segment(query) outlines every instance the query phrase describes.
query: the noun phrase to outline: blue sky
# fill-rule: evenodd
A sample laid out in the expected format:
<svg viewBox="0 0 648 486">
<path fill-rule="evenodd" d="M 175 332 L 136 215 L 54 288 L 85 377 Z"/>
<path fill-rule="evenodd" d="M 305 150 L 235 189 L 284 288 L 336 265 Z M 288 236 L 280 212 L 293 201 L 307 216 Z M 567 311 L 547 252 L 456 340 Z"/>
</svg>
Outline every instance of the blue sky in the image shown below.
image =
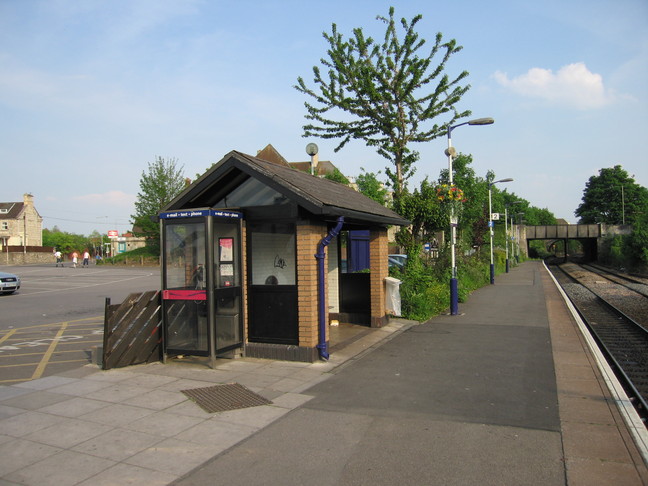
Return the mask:
<svg viewBox="0 0 648 486">
<path fill-rule="evenodd" d="M 437 31 L 464 47 L 446 65 L 449 76 L 467 69 L 471 88 L 458 106 L 478 117 L 494 117 L 495 125 L 457 128 L 451 140 L 459 152 L 473 155 L 473 167 L 480 177 L 492 169 L 498 178 L 512 177 L 515 181 L 501 186 L 571 222 L 588 178 L 603 168 L 620 164 L 639 184 L 648 187 L 648 3 L 644 0 L 590 0 L 394 1 L 300 1 L 117 0 L 0 0 L 0 201 L 21 201 L 24 193 L 31 192 L 46 227 L 84 234 L 128 229 L 141 174 L 156 157 L 175 158 L 192 179 L 233 149 L 254 155 L 270 142 L 288 161 L 306 161 L 305 145 L 312 141 L 319 145 L 320 159 L 333 161 L 346 175 L 356 176 L 362 167 L 371 172 L 385 171 L 386 161 L 358 140 L 334 154 L 335 142 L 301 138 L 306 98 L 293 88 L 299 75 L 307 80 L 327 49 L 322 35 L 334 22 L 346 37 L 358 26 L 379 39 L 385 27 L 375 19 L 394 5 L 398 18 L 423 14 L 417 30 L 430 46 Z M 426 175 L 435 180 L 448 162 L 443 152 L 448 140 L 442 138 L 413 147 L 422 154 L 410 186 L 415 188 Z"/>
</svg>

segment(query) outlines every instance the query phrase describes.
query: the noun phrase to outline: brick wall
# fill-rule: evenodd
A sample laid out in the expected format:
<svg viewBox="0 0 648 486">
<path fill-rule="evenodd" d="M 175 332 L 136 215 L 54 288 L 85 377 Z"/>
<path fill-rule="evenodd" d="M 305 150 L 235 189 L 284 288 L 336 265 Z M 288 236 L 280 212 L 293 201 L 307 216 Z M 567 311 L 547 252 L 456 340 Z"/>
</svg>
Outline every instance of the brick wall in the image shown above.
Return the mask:
<svg viewBox="0 0 648 486">
<path fill-rule="evenodd" d="M 21 251 L 11 251 L 7 254 L 6 250 L 0 253 L 0 265 L 12 265 L 35 264 L 45 264 L 50 263 L 54 265 L 56 261 L 53 252 L 51 248 L 46 251 L 40 251 L 36 252 L 32 251 L 28 251 L 24 253 Z"/>
<path fill-rule="evenodd" d="M 380 327 L 386 324 L 387 320 L 386 315 L 386 298 L 385 279 L 388 275 L 388 246 L 387 229 L 374 229 L 370 231 L 370 263 L 371 273 L 370 277 L 371 299 L 371 327 Z"/>
<path fill-rule="evenodd" d="M 327 235 L 327 225 L 297 225 L 297 264 L 298 288 L 299 347 L 315 347 L 318 343 L 318 296 L 317 273 L 317 261 L 314 256 L 317 251 L 317 247 L 322 238 Z"/>
</svg>

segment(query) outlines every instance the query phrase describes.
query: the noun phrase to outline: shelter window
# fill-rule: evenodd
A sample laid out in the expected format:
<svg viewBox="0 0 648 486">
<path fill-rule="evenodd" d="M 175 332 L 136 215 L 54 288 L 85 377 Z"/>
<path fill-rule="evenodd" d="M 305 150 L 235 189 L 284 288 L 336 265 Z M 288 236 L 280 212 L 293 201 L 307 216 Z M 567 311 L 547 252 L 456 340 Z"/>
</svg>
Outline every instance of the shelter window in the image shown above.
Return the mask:
<svg viewBox="0 0 648 486">
<path fill-rule="evenodd" d="M 287 204 L 290 201 L 284 196 L 278 192 L 254 178 L 249 178 L 226 196 L 219 200 L 214 207 L 225 207 L 234 208 L 256 206 L 267 206 Z"/>
<path fill-rule="evenodd" d="M 205 285 L 205 277 L 204 273 L 205 263 L 205 233 L 204 222 L 201 218 L 199 222 L 168 224 L 166 234 L 166 289 L 203 289 Z"/>
<path fill-rule="evenodd" d="M 249 225 L 251 244 L 251 253 L 252 285 L 296 285 L 296 241 L 294 224 L 278 224 L 262 223 Z"/>
</svg>

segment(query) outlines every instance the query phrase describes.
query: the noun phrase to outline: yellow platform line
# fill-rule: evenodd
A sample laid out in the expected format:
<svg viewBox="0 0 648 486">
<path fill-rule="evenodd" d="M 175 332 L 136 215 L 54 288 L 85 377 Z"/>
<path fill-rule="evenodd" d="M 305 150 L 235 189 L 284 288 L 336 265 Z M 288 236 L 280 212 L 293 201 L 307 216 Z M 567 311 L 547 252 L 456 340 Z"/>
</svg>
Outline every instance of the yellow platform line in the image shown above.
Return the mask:
<svg viewBox="0 0 648 486">
<path fill-rule="evenodd" d="M 55 337 L 44 354 L 39 364 L 33 374 L 31 378 L 33 380 L 41 377 L 58 343 L 58 339 L 62 336 L 65 331 L 67 327 L 67 323 L 62 323 L 60 328 Z"/>
</svg>

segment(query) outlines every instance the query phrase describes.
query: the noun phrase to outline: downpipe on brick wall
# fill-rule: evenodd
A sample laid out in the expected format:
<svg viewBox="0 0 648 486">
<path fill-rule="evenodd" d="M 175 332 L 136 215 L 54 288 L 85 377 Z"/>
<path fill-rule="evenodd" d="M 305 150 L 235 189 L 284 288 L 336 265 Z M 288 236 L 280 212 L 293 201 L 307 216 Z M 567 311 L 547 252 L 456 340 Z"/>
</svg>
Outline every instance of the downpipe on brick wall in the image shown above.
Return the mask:
<svg viewBox="0 0 648 486">
<path fill-rule="evenodd" d="M 318 311 L 319 327 L 318 325 L 319 337 L 317 348 L 321 359 L 325 360 L 329 360 L 328 345 L 326 339 L 326 327 L 327 315 L 325 306 L 326 302 L 325 287 L 325 249 L 333 239 L 339 234 L 344 222 L 344 216 L 338 217 L 336 226 L 330 230 L 328 234 L 322 239 L 318 245 L 315 257 L 317 259 L 318 271 Z"/>
</svg>

